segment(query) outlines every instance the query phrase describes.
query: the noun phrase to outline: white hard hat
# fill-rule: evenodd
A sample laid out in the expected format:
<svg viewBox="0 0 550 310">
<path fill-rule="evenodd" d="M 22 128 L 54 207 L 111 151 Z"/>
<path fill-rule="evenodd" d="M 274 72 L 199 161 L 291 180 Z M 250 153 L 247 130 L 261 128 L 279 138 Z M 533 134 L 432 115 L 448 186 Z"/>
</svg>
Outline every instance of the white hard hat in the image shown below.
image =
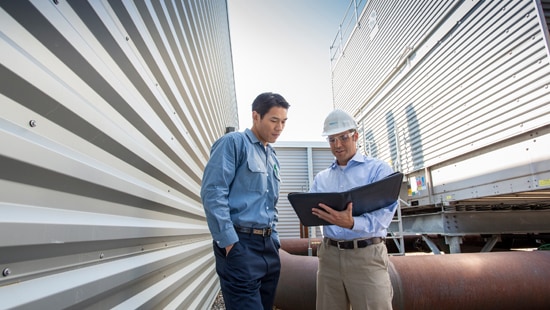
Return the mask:
<svg viewBox="0 0 550 310">
<path fill-rule="evenodd" d="M 352 116 L 346 112 L 340 109 L 334 109 L 326 118 L 324 124 L 324 128 L 322 136 L 327 136 L 335 134 L 346 131 L 346 130 L 357 129 L 357 124 Z"/>
</svg>

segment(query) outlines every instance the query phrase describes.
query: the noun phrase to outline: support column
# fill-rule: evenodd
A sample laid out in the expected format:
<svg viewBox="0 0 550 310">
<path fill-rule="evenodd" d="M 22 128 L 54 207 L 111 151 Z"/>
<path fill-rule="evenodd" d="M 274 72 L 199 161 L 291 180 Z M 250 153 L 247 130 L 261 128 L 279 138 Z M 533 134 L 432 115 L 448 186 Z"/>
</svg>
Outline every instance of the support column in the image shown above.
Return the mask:
<svg viewBox="0 0 550 310">
<path fill-rule="evenodd" d="M 461 245 L 462 243 L 462 235 L 457 235 L 455 236 L 445 236 L 445 241 L 448 246 L 449 244 L 450 253 L 453 254 L 457 253 L 461 253 L 460 243 Z"/>
</svg>

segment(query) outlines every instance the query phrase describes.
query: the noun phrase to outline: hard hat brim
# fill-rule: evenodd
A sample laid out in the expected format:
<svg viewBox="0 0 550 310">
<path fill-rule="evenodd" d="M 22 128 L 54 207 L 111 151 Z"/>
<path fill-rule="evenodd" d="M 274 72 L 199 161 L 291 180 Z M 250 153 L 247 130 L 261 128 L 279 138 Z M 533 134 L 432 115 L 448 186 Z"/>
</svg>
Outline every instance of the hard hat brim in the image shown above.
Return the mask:
<svg viewBox="0 0 550 310">
<path fill-rule="evenodd" d="M 339 128 L 326 131 L 322 133 L 322 137 L 323 135 L 324 137 L 336 134 L 345 132 L 351 130 L 356 130 L 357 128 L 353 126 L 348 127 L 350 128 L 345 128 L 343 129 Z"/>
</svg>

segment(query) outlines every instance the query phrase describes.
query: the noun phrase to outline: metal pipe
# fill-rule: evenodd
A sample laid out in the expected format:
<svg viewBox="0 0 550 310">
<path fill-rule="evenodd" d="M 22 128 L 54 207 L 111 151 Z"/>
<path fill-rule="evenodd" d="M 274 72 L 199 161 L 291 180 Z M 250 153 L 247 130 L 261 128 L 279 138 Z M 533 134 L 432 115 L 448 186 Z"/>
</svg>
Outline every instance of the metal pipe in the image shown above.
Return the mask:
<svg viewBox="0 0 550 310">
<path fill-rule="evenodd" d="M 539 251 L 525 252 L 512 252 L 467 253 L 459 254 L 408 256 L 390 256 L 389 272 L 394 292 L 393 308 L 397 310 L 408 309 L 547 309 L 550 304 L 550 281 L 550 251 Z M 315 309 L 317 258 L 312 256 L 290 255 L 283 246 L 280 251 L 282 268 L 275 304 L 279 308 L 286 310 L 298 309 L 302 310 Z M 299 241 L 282 243 L 296 246 Z M 307 243 L 307 238 L 301 241 Z"/>
<path fill-rule="evenodd" d="M 317 249 L 323 239 L 319 238 L 310 238 L 311 243 L 308 245 L 308 238 L 290 238 L 288 239 L 280 239 L 281 245 L 281 249 L 291 254 L 305 256 L 309 255 L 309 247 L 311 246 L 313 256 L 317 256 Z"/>
<path fill-rule="evenodd" d="M 315 310 L 316 284 L 316 279 L 318 264 L 318 258 L 315 256 L 303 256 L 290 254 L 281 248 L 280 252 L 281 264 L 281 273 L 275 299 L 275 305 L 278 309 L 289 310 L 295 309 L 304 310 Z"/>
<path fill-rule="evenodd" d="M 402 309 L 432 309 L 441 308 L 450 310 L 455 309 L 548 309 L 550 302 L 550 281 L 550 251 L 518 252 L 496 252 L 441 255 L 413 256 L 390 257 L 390 275 L 394 289 L 393 308 L 397 310 Z"/>
</svg>

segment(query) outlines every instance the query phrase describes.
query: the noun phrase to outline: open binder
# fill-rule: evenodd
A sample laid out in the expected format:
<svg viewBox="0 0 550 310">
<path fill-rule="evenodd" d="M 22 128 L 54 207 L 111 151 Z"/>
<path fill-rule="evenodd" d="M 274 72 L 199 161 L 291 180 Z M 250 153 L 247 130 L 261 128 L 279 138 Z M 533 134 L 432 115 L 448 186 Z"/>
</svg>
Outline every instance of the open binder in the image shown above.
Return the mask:
<svg viewBox="0 0 550 310">
<path fill-rule="evenodd" d="M 288 194 L 288 199 L 303 225 L 308 226 L 314 226 L 329 225 L 331 224 L 312 214 L 312 208 L 319 208 L 318 203 L 323 203 L 331 207 L 336 210 L 341 211 L 346 209 L 348 202 L 353 202 L 353 216 L 357 216 L 369 212 L 383 208 L 393 203 L 398 199 L 403 177 L 402 172 L 395 172 L 380 180 L 363 186 L 356 187 L 344 192 L 331 192 L 317 193 L 293 192 Z"/>
</svg>

